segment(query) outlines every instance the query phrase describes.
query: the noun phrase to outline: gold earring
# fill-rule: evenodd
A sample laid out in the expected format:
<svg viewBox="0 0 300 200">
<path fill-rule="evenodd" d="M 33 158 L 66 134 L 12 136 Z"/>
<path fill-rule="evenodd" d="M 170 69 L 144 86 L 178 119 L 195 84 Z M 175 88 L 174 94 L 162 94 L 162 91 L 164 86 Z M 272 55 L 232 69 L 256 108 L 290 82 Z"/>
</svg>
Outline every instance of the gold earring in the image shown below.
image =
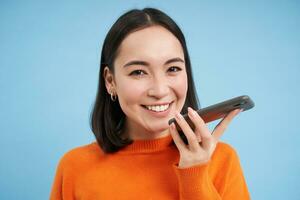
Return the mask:
<svg viewBox="0 0 300 200">
<path fill-rule="evenodd" d="M 113 91 L 109 94 L 111 95 L 111 100 L 115 102 L 117 98 L 117 94 L 116 96 Z"/>
</svg>

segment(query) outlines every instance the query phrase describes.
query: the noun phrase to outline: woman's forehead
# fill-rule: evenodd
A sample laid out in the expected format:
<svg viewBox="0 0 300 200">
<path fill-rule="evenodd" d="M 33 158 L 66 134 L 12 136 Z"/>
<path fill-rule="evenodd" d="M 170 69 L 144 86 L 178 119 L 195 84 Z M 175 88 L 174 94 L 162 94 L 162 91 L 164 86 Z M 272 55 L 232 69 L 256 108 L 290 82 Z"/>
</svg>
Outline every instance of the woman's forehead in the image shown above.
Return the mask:
<svg viewBox="0 0 300 200">
<path fill-rule="evenodd" d="M 182 47 L 179 41 L 171 32 L 164 28 L 160 26 L 152 26 L 129 34 L 122 42 L 119 48 L 117 59 L 122 63 L 132 59 L 137 60 L 144 60 L 149 62 L 153 61 L 160 62 L 164 62 L 172 58 L 177 57 L 184 59 L 184 55 Z"/>
</svg>

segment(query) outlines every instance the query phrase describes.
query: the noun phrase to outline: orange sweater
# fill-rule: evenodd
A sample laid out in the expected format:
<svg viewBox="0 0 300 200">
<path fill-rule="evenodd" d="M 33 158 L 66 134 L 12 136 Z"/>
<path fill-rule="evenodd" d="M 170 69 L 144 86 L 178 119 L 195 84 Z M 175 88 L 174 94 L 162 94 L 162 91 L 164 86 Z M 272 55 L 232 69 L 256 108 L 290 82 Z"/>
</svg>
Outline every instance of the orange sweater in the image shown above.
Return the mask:
<svg viewBox="0 0 300 200">
<path fill-rule="evenodd" d="M 179 153 L 176 147 L 172 142 L 172 138 L 170 134 L 166 137 L 152 140 L 138 140 L 121 150 L 112 154 L 104 154 L 96 142 L 80 147 L 74 149 L 65 154 L 58 165 L 55 178 L 50 196 L 50 200 L 71 200 L 75 199 L 82 200 L 115 200 L 113 199 L 166 200 L 182 199 L 189 200 L 215 200 L 219 199 L 232 200 L 242 200 L 250 198 L 237 154 L 233 148 L 227 144 L 219 142 L 209 163 L 186 168 L 178 168 Z"/>
</svg>

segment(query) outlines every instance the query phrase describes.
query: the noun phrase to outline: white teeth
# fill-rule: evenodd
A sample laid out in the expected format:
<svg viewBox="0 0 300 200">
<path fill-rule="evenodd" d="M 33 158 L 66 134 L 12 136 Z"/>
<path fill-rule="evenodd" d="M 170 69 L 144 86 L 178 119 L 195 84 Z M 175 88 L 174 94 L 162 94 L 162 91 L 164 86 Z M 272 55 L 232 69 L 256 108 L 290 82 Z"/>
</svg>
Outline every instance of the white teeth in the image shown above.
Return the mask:
<svg viewBox="0 0 300 200">
<path fill-rule="evenodd" d="M 161 106 L 157 105 L 151 106 L 146 106 L 146 108 L 153 111 L 160 112 L 167 110 L 170 104 L 166 104 L 168 105 L 159 105 Z"/>
</svg>

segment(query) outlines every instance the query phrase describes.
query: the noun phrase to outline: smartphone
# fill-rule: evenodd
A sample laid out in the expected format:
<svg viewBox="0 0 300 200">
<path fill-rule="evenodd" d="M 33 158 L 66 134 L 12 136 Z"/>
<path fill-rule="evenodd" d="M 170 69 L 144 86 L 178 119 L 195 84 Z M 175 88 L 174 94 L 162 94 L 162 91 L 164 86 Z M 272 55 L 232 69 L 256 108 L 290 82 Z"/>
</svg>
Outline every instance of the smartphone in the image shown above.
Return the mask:
<svg viewBox="0 0 300 200">
<path fill-rule="evenodd" d="M 197 110 L 197 112 L 204 121 L 206 123 L 208 123 L 213 121 L 224 117 L 230 112 L 236 109 L 242 109 L 242 112 L 246 111 L 254 107 L 254 103 L 251 98 L 247 95 L 243 95 L 215 104 L 210 106 L 202 109 Z M 187 113 L 183 115 L 183 116 L 193 130 L 194 130 L 195 127 L 193 123 L 189 118 Z M 180 127 L 177 123 L 175 119 L 176 118 L 173 118 L 168 121 L 169 125 L 174 122 L 178 131 L 183 132 L 182 131 Z M 185 142 L 187 142 L 185 137 L 183 133 L 182 134 L 181 132 L 181 136 Z"/>
</svg>

